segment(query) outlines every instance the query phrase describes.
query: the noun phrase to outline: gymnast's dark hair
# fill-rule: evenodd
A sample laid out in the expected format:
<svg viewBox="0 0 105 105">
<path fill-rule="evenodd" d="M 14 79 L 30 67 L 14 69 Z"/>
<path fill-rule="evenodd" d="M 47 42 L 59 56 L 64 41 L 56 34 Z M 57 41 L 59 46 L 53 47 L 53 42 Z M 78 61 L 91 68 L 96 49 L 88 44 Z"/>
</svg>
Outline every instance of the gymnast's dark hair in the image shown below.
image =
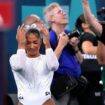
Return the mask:
<svg viewBox="0 0 105 105">
<path fill-rule="evenodd" d="M 31 28 L 27 30 L 26 35 L 30 35 L 32 32 L 34 34 L 41 39 L 42 39 L 41 34 L 37 28 Z"/>
</svg>

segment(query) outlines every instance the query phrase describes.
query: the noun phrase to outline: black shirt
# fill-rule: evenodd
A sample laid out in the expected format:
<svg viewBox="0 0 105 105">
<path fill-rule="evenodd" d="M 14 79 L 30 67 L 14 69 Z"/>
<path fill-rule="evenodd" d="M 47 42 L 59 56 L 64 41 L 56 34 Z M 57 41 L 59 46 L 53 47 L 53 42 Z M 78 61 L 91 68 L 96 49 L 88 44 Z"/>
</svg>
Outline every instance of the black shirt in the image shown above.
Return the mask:
<svg viewBox="0 0 105 105">
<path fill-rule="evenodd" d="M 83 42 L 88 41 L 89 41 L 94 45 L 92 46 L 97 46 L 98 44 L 98 42 L 96 36 L 90 33 L 86 32 L 84 34 L 80 36 L 80 39 L 79 48 L 83 54 L 82 46 Z"/>
<path fill-rule="evenodd" d="M 103 43 L 104 43 L 105 46 L 105 23 L 103 24 L 102 25 L 102 31 L 103 29 L 101 37 L 98 39 Z"/>
</svg>

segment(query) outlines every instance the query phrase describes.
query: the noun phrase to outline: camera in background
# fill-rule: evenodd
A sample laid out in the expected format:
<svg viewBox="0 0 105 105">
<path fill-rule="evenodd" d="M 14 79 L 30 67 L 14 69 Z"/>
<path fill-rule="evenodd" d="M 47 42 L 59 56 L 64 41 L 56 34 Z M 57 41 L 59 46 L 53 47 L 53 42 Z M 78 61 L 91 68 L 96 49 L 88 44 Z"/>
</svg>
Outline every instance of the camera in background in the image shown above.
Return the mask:
<svg viewBox="0 0 105 105">
<path fill-rule="evenodd" d="M 70 40 L 72 37 L 79 37 L 80 36 L 80 32 L 76 29 L 67 34 Z"/>
</svg>

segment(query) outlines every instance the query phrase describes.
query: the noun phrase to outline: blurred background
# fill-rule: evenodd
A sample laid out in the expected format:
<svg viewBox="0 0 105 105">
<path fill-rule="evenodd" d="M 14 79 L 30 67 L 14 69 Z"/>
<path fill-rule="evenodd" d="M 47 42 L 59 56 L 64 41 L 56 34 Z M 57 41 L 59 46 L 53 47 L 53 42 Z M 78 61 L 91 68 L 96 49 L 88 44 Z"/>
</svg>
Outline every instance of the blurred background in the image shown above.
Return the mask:
<svg viewBox="0 0 105 105">
<path fill-rule="evenodd" d="M 9 59 L 12 54 L 15 53 L 16 53 L 17 45 L 16 38 L 16 32 L 18 25 L 20 25 L 25 17 L 31 14 L 37 14 L 42 20 L 43 18 L 43 8 L 47 5 L 52 2 L 58 2 L 64 9 L 68 16 L 69 21 L 70 23 L 67 27 L 67 28 L 72 30 L 75 29 L 75 22 L 78 16 L 83 12 L 81 0 L 0 0 L 0 66 L 1 70 L 0 77 L 0 105 L 4 105 L 3 97 L 5 94 L 10 96 L 12 99 L 15 105 L 17 104 L 17 100 L 16 96 L 17 90 L 16 86 L 11 70 L 9 63 Z M 105 19 L 105 15 L 101 14 L 99 12 L 102 7 L 105 7 L 105 0 L 90 0 L 90 5 L 93 13 L 99 20 L 103 20 Z"/>
</svg>

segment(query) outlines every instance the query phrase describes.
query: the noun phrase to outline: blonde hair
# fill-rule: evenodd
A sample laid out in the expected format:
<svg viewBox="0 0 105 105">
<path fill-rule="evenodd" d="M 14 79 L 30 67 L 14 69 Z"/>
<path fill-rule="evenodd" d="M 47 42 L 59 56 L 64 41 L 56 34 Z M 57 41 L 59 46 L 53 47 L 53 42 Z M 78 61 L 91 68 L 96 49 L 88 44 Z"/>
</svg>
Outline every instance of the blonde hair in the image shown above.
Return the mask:
<svg viewBox="0 0 105 105">
<path fill-rule="evenodd" d="M 50 4 L 46 7 L 45 8 L 43 12 L 45 21 L 50 25 L 51 25 L 51 23 L 50 19 L 53 14 L 52 10 L 56 7 L 60 7 L 60 5 L 58 3 L 54 2 Z"/>
</svg>

